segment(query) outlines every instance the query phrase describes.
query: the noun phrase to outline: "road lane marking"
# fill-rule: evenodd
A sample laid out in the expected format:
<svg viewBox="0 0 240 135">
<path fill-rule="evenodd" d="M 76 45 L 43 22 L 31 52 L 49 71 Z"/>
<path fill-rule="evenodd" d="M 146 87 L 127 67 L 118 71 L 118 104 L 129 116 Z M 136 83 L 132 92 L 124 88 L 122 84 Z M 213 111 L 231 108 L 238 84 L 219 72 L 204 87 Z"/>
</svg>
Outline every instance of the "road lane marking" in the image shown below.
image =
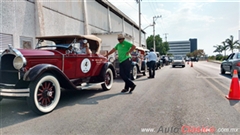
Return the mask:
<svg viewBox="0 0 240 135">
<path fill-rule="evenodd" d="M 215 79 L 210 77 L 210 78 L 201 77 L 201 79 L 202 79 L 206 82 L 216 91 L 217 91 L 217 93 L 227 101 L 231 103 L 229 104 L 232 104 L 232 102 L 236 102 L 236 103 L 235 105 L 231 105 L 232 107 L 240 113 L 240 106 L 237 102 L 239 101 L 236 100 L 232 101 L 228 100 L 225 96 L 227 96 L 218 88 L 216 87 L 218 86 L 216 86 L 208 80 L 206 79 L 210 79 L 216 83 L 221 85 L 223 87 L 229 90 L 230 87 L 226 87 L 226 86 L 222 84 L 218 81 Z M 198 73 L 196 77 L 200 74 L 206 75 L 200 71 L 199 71 L 196 69 L 194 70 Z"/>
<path fill-rule="evenodd" d="M 203 66 L 209 67 L 214 69 L 218 69 L 220 72 L 220 66 L 219 68 L 212 66 L 203 64 Z"/>
<path fill-rule="evenodd" d="M 217 79 L 221 79 L 223 78 L 219 76 L 217 77 L 213 77 L 209 76 L 195 68 L 195 69 L 198 73 L 196 77 L 196 78 L 200 78 L 211 79 L 218 84 L 227 89 L 229 89 L 229 87 L 219 82 Z"/>
</svg>

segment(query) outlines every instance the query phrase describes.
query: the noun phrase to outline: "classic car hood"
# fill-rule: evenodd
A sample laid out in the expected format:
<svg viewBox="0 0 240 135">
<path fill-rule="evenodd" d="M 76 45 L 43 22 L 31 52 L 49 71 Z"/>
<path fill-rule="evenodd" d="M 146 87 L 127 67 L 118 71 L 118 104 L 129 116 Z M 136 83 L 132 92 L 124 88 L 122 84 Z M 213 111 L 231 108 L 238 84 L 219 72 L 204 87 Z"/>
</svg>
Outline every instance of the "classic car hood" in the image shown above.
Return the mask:
<svg viewBox="0 0 240 135">
<path fill-rule="evenodd" d="M 22 54 L 24 56 L 49 56 L 54 55 L 54 52 L 46 50 L 42 50 L 30 49 L 18 49 Z"/>
</svg>

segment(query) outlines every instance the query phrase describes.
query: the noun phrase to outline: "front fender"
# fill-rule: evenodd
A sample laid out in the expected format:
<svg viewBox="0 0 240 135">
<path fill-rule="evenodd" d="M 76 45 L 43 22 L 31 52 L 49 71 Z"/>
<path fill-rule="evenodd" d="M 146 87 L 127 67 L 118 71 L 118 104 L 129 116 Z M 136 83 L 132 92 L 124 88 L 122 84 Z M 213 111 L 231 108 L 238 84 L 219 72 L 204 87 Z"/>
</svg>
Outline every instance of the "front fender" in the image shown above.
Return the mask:
<svg viewBox="0 0 240 135">
<path fill-rule="evenodd" d="M 110 62 L 108 62 L 103 65 L 99 75 L 100 78 L 104 80 L 101 81 L 104 81 L 105 77 L 106 70 L 109 68 L 113 71 L 113 75 L 115 79 L 116 75 L 116 72 L 114 67 L 112 63 Z"/>
<path fill-rule="evenodd" d="M 132 67 L 138 64 L 136 63 L 138 62 L 132 61 L 132 62 Z"/>
<path fill-rule="evenodd" d="M 33 67 L 25 73 L 24 77 L 23 78 L 24 81 L 32 81 L 36 80 L 39 76 L 46 72 L 49 73 L 53 74 L 58 80 L 62 88 L 77 89 L 76 87 L 62 71 L 57 67 L 53 65 L 49 64 L 40 64 L 38 65 L 37 65 Z"/>
<path fill-rule="evenodd" d="M 33 81 L 37 78 L 44 73 L 48 71 L 51 72 L 56 72 L 57 74 L 61 74 L 65 76 L 59 68 L 53 65 L 49 64 L 41 64 L 37 65 L 28 70 L 25 74 L 23 78 L 24 81 Z"/>
</svg>

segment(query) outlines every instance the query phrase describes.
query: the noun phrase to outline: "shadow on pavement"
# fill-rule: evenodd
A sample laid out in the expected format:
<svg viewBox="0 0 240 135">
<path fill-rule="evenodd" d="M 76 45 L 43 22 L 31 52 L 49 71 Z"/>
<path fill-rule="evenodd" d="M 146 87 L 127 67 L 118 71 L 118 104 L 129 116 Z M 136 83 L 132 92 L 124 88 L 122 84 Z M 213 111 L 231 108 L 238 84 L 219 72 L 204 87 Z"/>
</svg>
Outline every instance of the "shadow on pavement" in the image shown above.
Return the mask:
<svg viewBox="0 0 240 135">
<path fill-rule="evenodd" d="M 232 79 L 232 77 L 230 73 L 228 74 L 222 74 L 220 73 L 218 74 L 227 78 Z"/>
<path fill-rule="evenodd" d="M 68 106 L 72 106 L 76 104 L 98 104 L 98 101 L 108 99 L 112 97 L 120 95 L 124 95 L 126 93 L 120 93 L 109 94 L 98 96 L 93 97 L 94 95 L 99 93 L 106 92 L 100 88 L 90 88 L 92 89 L 76 91 L 74 90 L 62 90 L 60 100 L 56 108 L 51 113 L 43 115 L 38 115 L 33 112 L 28 106 L 26 100 L 21 100 L 3 99 L 0 103 L 0 119 L 1 125 L 0 123 L 0 128 L 11 126 L 17 124 L 22 123 L 29 120 L 41 117 L 48 117 L 48 115 L 61 108 Z"/>
<path fill-rule="evenodd" d="M 229 104 L 232 106 L 233 106 L 238 103 L 239 103 L 239 100 L 229 100 Z"/>
</svg>

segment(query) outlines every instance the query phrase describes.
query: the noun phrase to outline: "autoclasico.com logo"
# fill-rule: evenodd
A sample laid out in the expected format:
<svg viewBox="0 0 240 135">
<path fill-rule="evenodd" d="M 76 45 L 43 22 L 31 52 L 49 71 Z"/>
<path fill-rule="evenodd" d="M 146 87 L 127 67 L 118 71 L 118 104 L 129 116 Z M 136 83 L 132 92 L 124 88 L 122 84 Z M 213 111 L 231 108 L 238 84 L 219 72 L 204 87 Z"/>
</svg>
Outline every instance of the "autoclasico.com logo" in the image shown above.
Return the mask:
<svg viewBox="0 0 240 135">
<path fill-rule="evenodd" d="M 192 126 L 184 125 L 181 127 L 167 127 L 161 126 L 156 130 L 153 128 L 141 128 L 141 132 L 149 133 L 153 132 L 160 133 L 181 133 L 185 134 L 184 133 L 188 134 L 193 133 L 193 134 L 196 133 L 217 133 L 215 132 L 227 133 L 232 132 L 230 133 L 235 133 L 239 131 L 240 131 L 240 128 L 216 128 L 212 126 Z"/>
</svg>

